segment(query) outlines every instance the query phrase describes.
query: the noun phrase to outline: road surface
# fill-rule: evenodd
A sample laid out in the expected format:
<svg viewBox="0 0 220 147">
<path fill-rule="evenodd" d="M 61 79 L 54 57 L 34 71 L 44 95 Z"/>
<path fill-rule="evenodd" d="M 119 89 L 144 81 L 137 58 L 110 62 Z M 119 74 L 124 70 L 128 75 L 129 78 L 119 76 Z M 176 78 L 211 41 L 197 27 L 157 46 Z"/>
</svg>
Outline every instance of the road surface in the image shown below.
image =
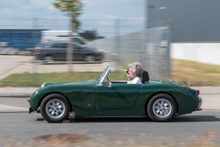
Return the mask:
<svg viewBox="0 0 220 147">
<path fill-rule="evenodd" d="M 145 144 L 153 141 L 160 144 L 169 143 L 174 143 L 178 144 L 191 143 L 200 140 L 200 142 L 208 141 L 210 143 L 214 142 L 220 144 L 220 110 L 205 110 L 185 115 L 175 117 L 171 122 L 157 123 L 152 121 L 147 117 L 140 116 L 126 117 L 93 117 L 77 118 L 73 121 L 66 123 L 50 124 L 43 120 L 41 114 L 35 113 L 29 114 L 27 113 L 29 105 L 26 101 L 26 98 L 6 97 L 0 97 L 0 103 L 1 111 L 3 106 L 8 109 L 0 113 L 0 141 L 3 147 L 6 144 L 14 141 L 19 142 L 27 142 L 35 144 L 34 138 L 39 136 L 53 134 L 80 134 L 90 137 L 89 141 L 95 143 L 107 144 L 108 145 L 119 146 L 114 144 L 124 140 L 127 144 L 122 144 L 122 146 L 129 145 L 130 142 L 134 143 L 135 145 L 144 141 Z"/>
</svg>

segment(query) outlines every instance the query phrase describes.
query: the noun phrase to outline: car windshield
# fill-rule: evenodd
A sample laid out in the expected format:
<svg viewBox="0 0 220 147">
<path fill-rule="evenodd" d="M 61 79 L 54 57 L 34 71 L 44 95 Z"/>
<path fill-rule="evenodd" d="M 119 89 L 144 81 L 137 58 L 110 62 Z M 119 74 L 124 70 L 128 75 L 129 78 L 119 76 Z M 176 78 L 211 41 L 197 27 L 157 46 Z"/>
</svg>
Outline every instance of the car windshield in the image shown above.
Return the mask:
<svg viewBox="0 0 220 147">
<path fill-rule="evenodd" d="M 34 47 L 42 47 L 43 43 L 39 43 L 41 44 L 38 44 Z"/>
<path fill-rule="evenodd" d="M 100 81 L 101 84 L 106 78 L 110 71 L 111 67 L 109 66 L 108 65 L 102 74 L 99 79 Z"/>
</svg>

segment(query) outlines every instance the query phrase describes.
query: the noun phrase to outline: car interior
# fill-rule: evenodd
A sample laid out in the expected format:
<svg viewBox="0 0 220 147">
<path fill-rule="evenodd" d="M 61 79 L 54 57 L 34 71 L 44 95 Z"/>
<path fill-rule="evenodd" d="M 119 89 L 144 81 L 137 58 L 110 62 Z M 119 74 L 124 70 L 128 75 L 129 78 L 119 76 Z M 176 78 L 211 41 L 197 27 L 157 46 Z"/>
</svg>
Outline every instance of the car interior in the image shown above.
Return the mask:
<svg viewBox="0 0 220 147">
<path fill-rule="evenodd" d="M 143 84 L 146 84 L 149 80 L 149 75 L 147 71 L 143 70 L 142 74 L 141 74 L 140 78 Z M 127 81 L 117 81 L 116 82 L 115 80 L 110 82 L 114 83 L 127 83 Z"/>
</svg>

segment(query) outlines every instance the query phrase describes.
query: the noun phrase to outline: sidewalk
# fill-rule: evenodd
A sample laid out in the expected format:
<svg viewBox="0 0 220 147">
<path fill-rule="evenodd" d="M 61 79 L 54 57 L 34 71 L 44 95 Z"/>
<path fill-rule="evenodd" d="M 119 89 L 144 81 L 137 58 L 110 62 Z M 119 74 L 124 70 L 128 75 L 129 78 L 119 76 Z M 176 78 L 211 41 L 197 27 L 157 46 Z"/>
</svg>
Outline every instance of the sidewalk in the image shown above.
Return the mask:
<svg viewBox="0 0 220 147">
<path fill-rule="evenodd" d="M 196 90 L 200 90 L 200 95 L 198 96 L 201 96 L 203 100 L 202 107 L 203 110 L 220 110 L 220 86 L 215 87 L 211 86 L 202 86 L 200 87 L 191 87 L 191 88 Z"/>
<path fill-rule="evenodd" d="M 17 96 L 21 97 L 25 96 L 23 97 L 27 97 L 31 96 L 32 93 L 39 88 L 41 87 L 0 87 L 0 97 L 3 96 L 14 96 L 12 97 Z"/>
<path fill-rule="evenodd" d="M 218 87 L 207 86 L 204 86 L 200 87 L 191 87 L 191 88 L 196 90 L 200 90 L 200 95 L 203 99 L 203 103 L 202 105 L 203 111 L 204 109 L 215 110 L 220 109 L 220 86 Z M 30 97 L 32 93 L 40 87 L 0 87 L 0 100 L 2 96 L 3 97 L 12 97 L 17 98 L 15 97 L 24 98 Z"/>
<path fill-rule="evenodd" d="M 69 65 L 64 62 L 58 62 L 54 64 L 48 65 L 42 64 L 41 62 L 33 63 L 33 56 L 20 56 L 14 55 L 10 56 L 0 55 L 0 66 L 1 66 L 0 71 L 0 80 L 3 79 L 12 74 L 25 73 L 34 73 L 32 72 L 43 73 L 62 72 L 66 72 L 68 71 L 68 67 Z M 116 69 L 118 69 L 113 62 L 107 61 L 106 60 L 101 63 L 89 64 L 83 63 L 85 62 L 73 62 L 76 64 L 72 64 L 72 69 L 74 69 L 74 71 L 81 72 L 103 72 L 105 68 L 109 65 L 112 67 L 110 71 L 114 71 L 116 67 Z M 95 66 L 97 68 L 94 68 L 94 64 Z M 3 64 L 1 65 L 1 63 L 5 63 Z"/>
<path fill-rule="evenodd" d="M 214 95 L 212 94 L 220 95 L 220 86 L 192 86 L 191 88 L 196 90 L 200 90 L 200 94 L 203 95 L 210 95 L 208 94 Z"/>
</svg>

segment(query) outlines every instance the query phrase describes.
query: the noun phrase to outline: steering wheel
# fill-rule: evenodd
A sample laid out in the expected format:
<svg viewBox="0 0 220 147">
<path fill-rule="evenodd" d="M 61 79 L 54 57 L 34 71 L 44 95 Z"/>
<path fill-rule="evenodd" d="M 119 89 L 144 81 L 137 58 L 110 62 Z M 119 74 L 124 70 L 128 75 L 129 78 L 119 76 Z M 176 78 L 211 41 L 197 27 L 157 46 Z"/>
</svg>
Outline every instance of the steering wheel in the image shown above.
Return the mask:
<svg viewBox="0 0 220 147">
<path fill-rule="evenodd" d="M 107 78 L 109 85 L 108 87 L 111 88 L 112 86 L 112 84 L 109 76 L 107 76 Z"/>
<path fill-rule="evenodd" d="M 111 82 L 110 77 L 108 75 L 107 78 L 108 82 Z"/>
</svg>

